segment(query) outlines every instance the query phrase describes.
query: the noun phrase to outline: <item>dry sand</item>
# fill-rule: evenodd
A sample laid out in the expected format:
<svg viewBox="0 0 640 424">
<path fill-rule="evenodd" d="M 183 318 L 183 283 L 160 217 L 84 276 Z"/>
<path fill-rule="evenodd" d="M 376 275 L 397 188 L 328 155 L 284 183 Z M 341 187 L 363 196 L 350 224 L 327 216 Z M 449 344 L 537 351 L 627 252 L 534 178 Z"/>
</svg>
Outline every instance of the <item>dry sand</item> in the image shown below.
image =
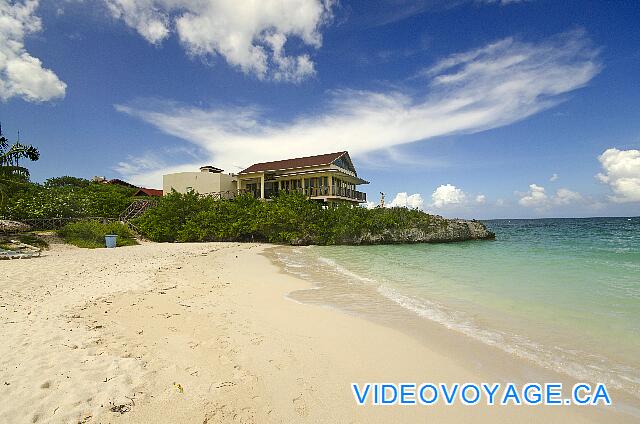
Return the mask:
<svg viewBox="0 0 640 424">
<path fill-rule="evenodd" d="M 494 382 L 496 375 L 468 365 L 418 339 L 391 328 L 329 308 L 297 303 L 286 298 L 288 292 L 308 287 L 307 283 L 285 274 L 263 254 L 267 245 L 215 243 L 209 244 L 150 244 L 114 249 L 85 250 L 58 245 L 39 258 L 0 262 L 0 423 L 44 422 L 135 423 L 248 423 L 451 422 L 619 422 L 631 419 L 611 411 L 589 407 L 508 407 L 466 406 L 357 407 L 351 394 L 350 382 Z"/>
</svg>

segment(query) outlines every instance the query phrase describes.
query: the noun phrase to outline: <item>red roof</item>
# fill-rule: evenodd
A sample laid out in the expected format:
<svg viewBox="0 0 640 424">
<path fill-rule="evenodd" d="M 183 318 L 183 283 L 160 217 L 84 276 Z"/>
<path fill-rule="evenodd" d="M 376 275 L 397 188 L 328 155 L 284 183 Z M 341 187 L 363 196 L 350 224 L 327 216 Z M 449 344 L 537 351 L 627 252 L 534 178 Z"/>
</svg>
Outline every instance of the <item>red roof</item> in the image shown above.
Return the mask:
<svg viewBox="0 0 640 424">
<path fill-rule="evenodd" d="M 141 188 L 133 195 L 136 196 L 147 196 L 162 197 L 163 195 L 163 190 L 155 189 Z"/>
<path fill-rule="evenodd" d="M 346 153 L 346 151 L 339 152 L 319 155 L 297 158 L 261 163 L 254 164 L 240 172 L 240 174 L 255 172 L 261 172 L 285 169 L 289 169 L 315 166 L 328 165 Z"/>
</svg>

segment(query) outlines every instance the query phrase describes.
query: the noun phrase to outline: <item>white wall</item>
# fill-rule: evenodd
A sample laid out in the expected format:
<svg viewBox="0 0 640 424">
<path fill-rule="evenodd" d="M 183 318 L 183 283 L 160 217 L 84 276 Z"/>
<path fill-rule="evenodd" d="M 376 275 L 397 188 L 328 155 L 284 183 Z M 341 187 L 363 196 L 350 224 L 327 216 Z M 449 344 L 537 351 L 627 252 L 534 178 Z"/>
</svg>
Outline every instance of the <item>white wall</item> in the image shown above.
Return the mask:
<svg viewBox="0 0 640 424">
<path fill-rule="evenodd" d="M 200 194 L 213 193 L 236 190 L 236 178 L 228 174 L 221 173 L 199 172 L 183 172 L 163 175 L 163 194 L 168 194 L 174 189 L 181 193 L 185 193 L 191 189 Z"/>
</svg>

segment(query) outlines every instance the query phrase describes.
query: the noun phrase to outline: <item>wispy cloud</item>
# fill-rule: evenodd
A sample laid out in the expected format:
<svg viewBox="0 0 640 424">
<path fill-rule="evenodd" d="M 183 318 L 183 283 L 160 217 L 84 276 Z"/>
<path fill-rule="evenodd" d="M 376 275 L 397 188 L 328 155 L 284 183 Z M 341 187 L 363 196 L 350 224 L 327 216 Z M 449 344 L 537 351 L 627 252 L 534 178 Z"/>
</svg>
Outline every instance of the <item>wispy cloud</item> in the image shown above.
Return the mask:
<svg viewBox="0 0 640 424">
<path fill-rule="evenodd" d="M 164 132 L 195 144 L 209 153 L 201 162 L 190 164 L 194 167 L 205 162 L 211 162 L 226 168 L 290 156 L 305 155 L 328 151 L 348 150 L 355 155 L 384 150 L 392 147 L 445 135 L 476 132 L 511 124 L 558 104 L 566 99 L 566 94 L 587 84 L 601 70 L 598 54 L 583 31 L 572 31 L 535 43 L 508 38 L 477 49 L 445 58 L 422 73 L 424 78 L 414 80 L 411 92 L 396 90 L 381 92 L 354 90 L 337 90 L 330 92 L 322 114 L 303 115 L 291 121 L 277 122 L 258 107 L 224 107 L 204 109 L 168 101 L 144 100 L 116 106 L 117 110 L 147 122 Z M 127 174 L 134 181 L 157 179 L 166 169 Z"/>
</svg>

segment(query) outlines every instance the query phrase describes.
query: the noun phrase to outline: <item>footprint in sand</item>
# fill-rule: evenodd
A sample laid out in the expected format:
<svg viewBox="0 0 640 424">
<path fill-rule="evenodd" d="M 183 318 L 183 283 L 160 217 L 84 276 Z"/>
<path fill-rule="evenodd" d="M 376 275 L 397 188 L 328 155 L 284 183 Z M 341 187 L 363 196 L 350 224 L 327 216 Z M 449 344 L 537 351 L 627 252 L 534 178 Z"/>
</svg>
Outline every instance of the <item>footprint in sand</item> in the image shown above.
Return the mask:
<svg viewBox="0 0 640 424">
<path fill-rule="evenodd" d="M 294 407 L 295 410 L 298 415 L 302 417 L 307 417 L 309 413 L 308 410 L 307 406 L 305 400 L 304 402 L 303 394 L 300 394 L 300 395 L 292 400 Z"/>
<path fill-rule="evenodd" d="M 269 359 L 268 362 L 278 370 L 281 370 L 282 367 L 281 367 L 279 363 L 278 363 L 272 359 Z"/>
<path fill-rule="evenodd" d="M 216 405 L 216 408 L 206 414 L 202 424 L 228 422 L 246 423 L 247 424 L 255 422 L 255 409 L 248 407 L 240 408 L 236 408 L 224 404 L 220 405 Z"/>
<path fill-rule="evenodd" d="M 226 381 L 217 385 L 216 388 L 219 389 L 227 387 L 232 387 L 236 385 L 236 383 L 228 381 Z"/>
</svg>

